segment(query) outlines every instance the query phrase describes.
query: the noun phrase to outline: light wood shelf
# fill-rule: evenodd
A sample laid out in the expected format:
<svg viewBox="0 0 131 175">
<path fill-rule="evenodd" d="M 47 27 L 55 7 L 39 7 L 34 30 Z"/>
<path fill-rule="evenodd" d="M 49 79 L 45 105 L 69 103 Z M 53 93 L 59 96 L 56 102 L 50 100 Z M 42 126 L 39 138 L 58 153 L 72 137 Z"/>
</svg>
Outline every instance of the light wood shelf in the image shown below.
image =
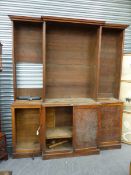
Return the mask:
<svg viewBox="0 0 131 175">
<path fill-rule="evenodd" d="M 54 128 L 47 128 L 46 134 L 46 138 L 48 139 L 52 139 L 67 138 L 71 138 L 72 136 L 72 127 L 58 127 Z"/>
</svg>

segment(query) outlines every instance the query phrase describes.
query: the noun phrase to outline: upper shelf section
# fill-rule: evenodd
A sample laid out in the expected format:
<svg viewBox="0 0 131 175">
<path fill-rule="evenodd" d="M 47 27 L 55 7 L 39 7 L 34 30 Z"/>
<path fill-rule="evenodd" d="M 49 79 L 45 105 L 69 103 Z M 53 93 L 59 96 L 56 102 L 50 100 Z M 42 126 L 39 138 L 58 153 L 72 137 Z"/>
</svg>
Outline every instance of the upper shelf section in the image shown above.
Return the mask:
<svg viewBox="0 0 131 175">
<path fill-rule="evenodd" d="M 50 99 L 69 98 L 67 99 L 78 98 L 119 98 L 119 88 L 121 72 L 121 68 L 123 52 L 124 30 L 129 25 L 115 24 L 109 24 L 104 21 L 81 19 L 47 16 L 43 16 L 39 18 L 34 17 L 16 16 L 9 16 L 13 23 L 13 55 L 14 77 L 14 89 L 15 99 L 20 96 L 39 96 L 42 100 Z"/>
</svg>

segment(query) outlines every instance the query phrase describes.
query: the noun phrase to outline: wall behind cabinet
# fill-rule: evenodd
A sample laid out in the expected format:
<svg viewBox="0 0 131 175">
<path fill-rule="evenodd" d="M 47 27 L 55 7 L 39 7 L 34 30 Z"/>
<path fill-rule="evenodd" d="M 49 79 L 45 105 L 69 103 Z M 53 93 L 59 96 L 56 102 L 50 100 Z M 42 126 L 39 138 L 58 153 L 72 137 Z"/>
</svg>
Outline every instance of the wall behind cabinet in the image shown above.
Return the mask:
<svg viewBox="0 0 131 175">
<path fill-rule="evenodd" d="M 12 144 L 11 125 L 11 117 L 10 106 L 13 101 L 13 84 L 12 55 L 12 24 L 10 20 L 7 15 L 16 15 L 31 16 L 38 17 L 46 15 L 58 16 L 69 17 L 81 18 L 102 19 L 107 21 L 107 22 L 128 24 L 131 25 L 131 0 L 114 0 L 116 1 L 102 0 L 97 1 L 89 0 L 57 0 L 53 1 L 47 0 L 28 0 L 28 2 L 13 0 L 0 0 L 0 40 L 4 46 L 3 47 L 3 71 L 0 75 L 0 112 L 2 116 L 2 130 L 7 133 L 8 146 L 10 149 Z M 126 53 L 131 51 L 131 26 L 126 30 L 125 47 L 124 49 Z"/>
</svg>

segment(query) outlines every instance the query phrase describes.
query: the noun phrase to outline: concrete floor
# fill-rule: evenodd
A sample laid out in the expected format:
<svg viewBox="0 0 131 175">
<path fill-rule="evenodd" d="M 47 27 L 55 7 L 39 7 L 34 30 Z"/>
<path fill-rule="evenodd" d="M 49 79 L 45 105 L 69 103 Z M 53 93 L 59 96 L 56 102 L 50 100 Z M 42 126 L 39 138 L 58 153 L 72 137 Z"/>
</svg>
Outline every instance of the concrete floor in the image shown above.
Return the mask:
<svg viewBox="0 0 131 175">
<path fill-rule="evenodd" d="M 0 162 L 0 170 L 8 170 L 13 171 L 13 175 L 129 175 L 129 166 L 131 159 L 131 145 L 127 145 L 123 144 L 121 149 L 113 150 L 101 151 L 100 155 L 95 155 L 79 157 L 71 158 L 58 159 L 48 160 L 41 160 L 41 158 L 35 158 L 35 160 L 30 159 L 32 158 L 15 159 L 11 159 L 11 157 L 8 161 L 4 161 Z"/>
</svg>

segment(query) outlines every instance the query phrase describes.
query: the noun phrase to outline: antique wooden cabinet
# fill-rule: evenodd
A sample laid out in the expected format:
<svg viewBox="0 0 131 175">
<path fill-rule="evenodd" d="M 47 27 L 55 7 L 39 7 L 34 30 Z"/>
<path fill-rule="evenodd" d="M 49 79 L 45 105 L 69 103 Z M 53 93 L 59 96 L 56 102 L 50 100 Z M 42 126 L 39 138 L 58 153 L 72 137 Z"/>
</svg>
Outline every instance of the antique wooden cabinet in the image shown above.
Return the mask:
<svg viewBox="0 0 131 175">
<path fill-rule="evenodd" d="M 123 103 L 118 100 L 119 94 L 119 88 L 121 72 L 121 67 L 123 47 L 124 30 L 128 25 L 108 24 L 104 21 L 53 17 L 44 17 L 38 18 L 14 16 L 9 16 L 13 22 L 13 50 L 14 84 L 14 98 L 15 102 L 12 105 L 13 137 L 13 153 L 14 157 L 24 157 L 37 155 L 41 154 L 44 159 L 72 156 L 86 155 L 99 153 L 100 149 L 115 148 L 120 147 L 122 109 Z"/>
</svg>

